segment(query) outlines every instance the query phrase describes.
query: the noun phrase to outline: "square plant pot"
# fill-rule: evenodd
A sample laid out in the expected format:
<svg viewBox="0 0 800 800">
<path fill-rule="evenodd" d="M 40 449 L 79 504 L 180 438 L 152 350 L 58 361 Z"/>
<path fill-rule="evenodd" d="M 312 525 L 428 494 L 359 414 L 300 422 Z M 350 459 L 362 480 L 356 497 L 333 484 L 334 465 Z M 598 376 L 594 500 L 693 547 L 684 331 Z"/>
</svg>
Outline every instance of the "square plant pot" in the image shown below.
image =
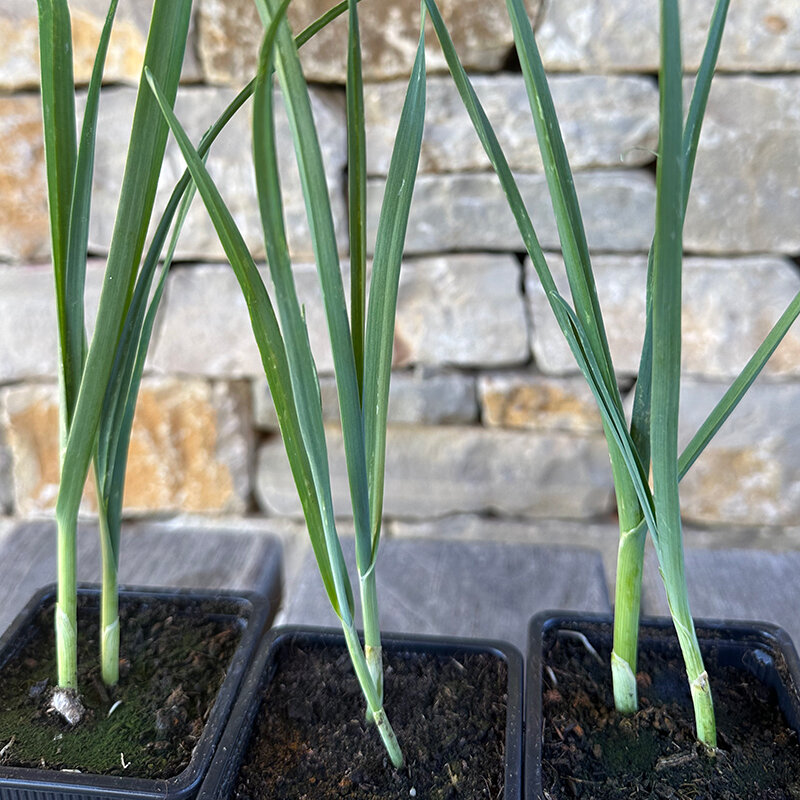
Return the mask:
<svg viewBox="0 0 800 800">
<path fill-rule="evenodd" d="M 228 800 L 243 791 L 253 796 L 289 798 L 307 796 L 322 800 L 329 796 L 353 798 L 387 796 L 430 798 L 441 795 L 424 780 L 439 780 L 446 790 L 470 798 L 521 798 L 522 736 L 522 657 L 515 647 L 498 642 L 455 638 L 383 635 L 385 707 L 407 761 L 404 769 L 394 771 L 377 734 L 365 720 L 365 704 L 350 664 L 343 635 L 340 630 L 288 625 L 268 633 L 250 670 L 200 794 L 201 800 Z M 479 773 L 479 758 L 488 763 L 477 790 L 468 787 L 466 772 Z M 435 726 L 440 719 L 446 725 L 441 732 Z M 458 684 L 466 676 L 466 690 Z"/>
<path fill-rule="evenodd" d="M 765 623 L 696 621 L 696 629 L 711 687 L 717 721 L 718 749 L 713 756 L 695 741 L 691 699 L 678 643 L 671 618 L 643 619 L 640 626 L 638 671 L 639 711 L 630 717 L 612 711 L 613 699 L 609 661 L 612 642 L 612 616 L 545 611 L 531 619 L 527 663 L 525 797 L 529 800 L 572 798 L 683 797 L 681 786 L 689 785 L 698 797 L 791 798 L 800 793 L 800 662 L 789 636 L 779 627 Z"/>
<path fill-rule="evenodd" d="M 277 608 L 281 586 L 276 583 L 267 596 L 245 592 L 189 590 L 121 589 L 120 596 L 122 678 L 118 689 L 107 691 L 98 676 L 84 678 L 79 686 L 87 699 L 93 696 L 86 718 L 73 729 L 43 709 L 55 676 L 52 666 L 55 586 L 48 586 L 36 594 L 0 639 L 0 677 L 21 664 L 26 695 L 20 705 L 29 705 L 35 718 L 29 735 L 18 729 L 1 743 L 4 763 L 0 763 L 0 800 L 74 800 L 131 797 L 153 800 L 160 798 L 187 800 L 196 796 L 230 713 L 248 666 L 257 651 L 257 645 Z M 96 642 L 89 643 L 87 629 L 98 626 L 99 586 L 79 586 L 79 647 L 93 648 L 78 661 L 99 665 Z M 72 762 L 75 747 L 101 740 L 114 758 L 113 766 L 87 770 Z M 43 739 L 57 742 L 61 751 L 42 759 L 51 769 L 30 763 L 17 745 L 29 736 L 34 743 Z M 129 711 L 136 697 L 157 697 L 157 708 L 149 710 L 141 723 Z M 163 771 L 153 765 L 156 757 L 170 748 L 173 763 Z M 207 686 L 196 679 L 206 662 L 215 664 Z M 176 638 L 187 643 L 192 651 L 178 662 Z M 130 620 L 138 620 L 144 626 L 125 643 Z M 132 748 L 146 737 L 154 740 L 135 758 Z M 148 658 L 129 657 L 145 650 L 156 655 Z M 90 722 L 101 735 L 89 738 Z M 151 681 L 139 692 L 137 682 L 143 679 Z M 188 671 L 182 679 L 177 672 L 185 664 Z M 131 695 L 125 695 L 123 686 L 135 688 Z"/>
</svg>

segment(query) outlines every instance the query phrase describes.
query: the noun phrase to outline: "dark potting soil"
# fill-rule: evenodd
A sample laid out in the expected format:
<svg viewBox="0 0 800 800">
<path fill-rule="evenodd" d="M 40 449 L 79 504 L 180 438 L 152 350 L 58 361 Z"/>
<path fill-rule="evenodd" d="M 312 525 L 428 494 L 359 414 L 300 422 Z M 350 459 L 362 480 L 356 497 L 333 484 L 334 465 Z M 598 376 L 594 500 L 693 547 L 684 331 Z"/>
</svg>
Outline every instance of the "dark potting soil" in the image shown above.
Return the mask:
<svg viewBox="0 0 800 800">
<path fill-rule="evenodd" d="M 321 800 L 333 797 L 354 800 L 390 800 L 462 798 L 503 798 L 507 693 L 507 669 L 504 661 L 489 654 L 467 654 L 455 657 L 385 651 L 385 707 L 407 762 L 401 771 L 394 771 L 375 728 L 365 722 L 365 702 L 344 648 L 302 645 L 282 648 L 275 675 L 265 694 L 233 796 L 238 800 Z"/>
<path fill-rule="evenodd" d="M 575 635 L 552 629 L 546 636 L 543 682 L 543 787 L 547 800 L 586 798 L 594 800 L 628 800 L 635 797 L 663 800 L 790 800 L 800 798 L 800 748 L 796 732 L 790 728 L 777 704 L 775 693 L 746 670 L 720 665 L 714 645 L 704 649 L 704 661 L 710 678 L 718 730 L 718 753 L 713 757 L 695 742 L 691 699 L 683 665 L 674 645 L 666 657 L 644 647 L 640 650 L 638 682 L 640 709 L 633 717 L 614 712 L 609 663 L 611 645 L 609 636 L 596 634 L 582 627 L 600 657 L 593 655 Z"/>
<path fill-rule="evenodd" d="M 52 605 L 40 611 L 23 647 L 0 669 L 0 765 L 77 770 L 81 772 L 141 778 L 170 778 L 180 773 L 187 765 L 241 636 L 242 626 L 232 602 L 224 600 L 120 600 L 120 683 L 115 687 L 105 687 L 100 678 L 98 634 L 99 620 L 96 595 L 80 595 L 78 615 L 78 683 L 86 713 L 83 720 L 73 728 L 47 708 L 56 677 Z"/>
</svg>

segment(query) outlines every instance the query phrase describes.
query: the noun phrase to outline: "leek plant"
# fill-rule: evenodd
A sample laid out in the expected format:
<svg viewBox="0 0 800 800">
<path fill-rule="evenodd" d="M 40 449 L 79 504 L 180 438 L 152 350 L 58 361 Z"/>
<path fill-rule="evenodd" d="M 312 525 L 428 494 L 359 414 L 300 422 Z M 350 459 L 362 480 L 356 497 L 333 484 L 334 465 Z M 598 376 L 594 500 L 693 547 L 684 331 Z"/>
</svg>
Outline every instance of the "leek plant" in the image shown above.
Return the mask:
<svg viewBox="0 0 800 800">
<path fill-rule="evenodd" d="M 383 706 L 383 673 L 375 573 L 381 529 L 388 398 L 399 274 L 411 200 L 419 160 L 425 107 L 424 8 L 419 42 L 398 129 L 379 222 L 367 303 L 365 133 L 357 3 L 349 3 L 347 118 L 352 313 L 348 314 L 328 191 L 309 95 L 285 13 L 290 0 L 255 0 L 265 29 L 254 93 L 253 146 L 258 199 L 277 314 L 258 269 L 205 166 L 172 111 L 155 73 L 148 73 L 149 82 L 183 154 L 246 299 L 254 333 L 277 412 L 282 436 L 305 516 L 310 539 L 328 598 L 342 625 L 348 651 L 367 704 L 368 718 L 375 723 L 394 767 L 402 767 L 403 756 Z M 300 175 L 333 355 L 355 532 L 355 549 L 364 628 L 363 647 L 355 626 L 354 596 L 335 522 L 318 376 L 310 347 L 303 308 L 297 298 L 284 226 L 273 108 L 273 83 L 278 75 Z"/>
<path fill-rule="evenodd" d="M 43 120 L 52 252 L 58 325 L 59 354 L 61 479 L 57 504 L 58 593 L 56 619 L 59 692 L 54 695 L 54 706 L 71 722 L 78 722 L 82 712 L 77 692 L 76 619 L 76 537 L 78 509 L 91 460 L 94 464 L 101 543 L 102 579 L 101 606 L 101 675 L 109 686 L 119 679 L 118 567 L 124 480 L 131 429 L 144 363 L 178 237 L 196 189 L 187 171 L 176 184 L 142 258 L 168 133 L 167 125 L 148 87 L 139 88 L 125 172 L 93 339 L 89 347 L 85 327 L 84 292 L 91 193 L 98 110 L 104 63 L 118 0 L 111 0 L 88 88 L 82 126 L 78 137 L 75 110 L 70 12 L 67 0 L 38 0 Z M 159 80 L 171 105 L 176 94 L 187 34 L 192 0 L 155 0 L 144 60 L 145 69 Z M 251 81 L 234 99 L 204 135 L 197 149 L 202 157 L 230 119 L 253 94 L 256 81 Z M 298 47 L 348 8 L 342 1 L 296 37 Z M 169 243 L 159 278 L 155 280 L 168 238 Z"/>
<path fill-rule="evenodd" d="M 614 480 L 620 526 L 613 650 L 611 660 L 615 702 L 620 712 L 631 713 L 637 709 L 636 668 L 642 572 L 646 532 L 650 530 L 687 672 L 695 713 L 697 738 L 711 751 L 716 747 L 716 730 L 711 694 L 691 616 L 685 576 L 678 483 L 729 416 L 800 313 L 800 293 L 796 296 L 680 456 L 677 444 L 680 381 L 682 232 L 699 136 L 730 0 L 717 0 L 710 23 L 705 49 L 685 120 L 683 114 L 679 8 L 677 0 L 660 0 L 660 114 L 656 185 L 655 234 L 649 255 L 646 291 L 646 326 L 630 427 L 626 423 L 595 286 L 589 250 L 569 164 L 543 66 L 523 0 L 506 1 L 554 209 L 573 304 L 559 293 L 503 151 L 455 50 L 434 0 L 424 0 L 455 82 L 476 131 L 499 178 L 533 264 L 560 327 L 597 402 L 602 417 Z"/>
</svg>

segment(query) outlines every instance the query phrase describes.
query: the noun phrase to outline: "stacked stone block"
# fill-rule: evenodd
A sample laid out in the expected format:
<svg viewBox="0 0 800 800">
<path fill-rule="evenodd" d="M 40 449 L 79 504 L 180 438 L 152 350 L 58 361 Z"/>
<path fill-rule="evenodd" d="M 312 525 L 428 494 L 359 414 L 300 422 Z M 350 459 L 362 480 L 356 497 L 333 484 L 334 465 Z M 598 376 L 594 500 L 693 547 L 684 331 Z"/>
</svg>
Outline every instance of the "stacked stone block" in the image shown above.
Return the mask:
<svg viewBox="0 0 800 800">
<path fill-rule="evenodd" d="M 429 31 L 428 114 L 400 284 L 387 460 L 387 529 L 437 531 L 437 519 L 462 514 L 511 526 L 534 519 L 607 520 L 613 509 L 613 493 L 599 416 L 551 314 L 510 212 Z M 701 143 L 685 231 L 683 443 L 686 442 L 800 286 L 796 260 L 800 251 L 800 25 L 794 0 L 733 5 Z M 193 513 L 297 518 L 300 513 L 245 304 L 201 203 L 196 200 L 181 240 L 149 359 L 133 439 L 125 505 L 130 516 Z M 657 2 L 574 0 L 528 1 L 573 167 L 620 385 L 630 404 L 644 321 L 646 254 L 652 236 L 657 125 Z M 26 0 L 6 0 L 0 14 L 0 199 L 0 513 L 17 518 L 51 513 L 58 483 L 56 347 L 38 86 L 35 5 Z M 800 401 L 800 333 L 792 331 L 738 413 L 683 482 L 685 517 L 708 526 L 797 526 L 800 520 L 797 408 Z M 504 3 L 442 0 L 441 8 L 515 173 L 558 284 L 566 286 L 558 239 L 521 74 L 517 73 Z M 197 0 L 177 113 L 195 140 L 253 73 L 260 29 L 251 0 Z M 371 249 L 406 81 L 418 35 L 418 0 L 364 0 L 362 7 L 368 126 L 369 245 Z M 113 222 L 147 19 L 146 3 L 123 4 L 101 104 L 86 304 L 95 309 Z M 297 284 L 320 373 L 338 515 L 347 516 L 349 505 L 331 355 L 287 123 L 278 121 L 287 222 Z M 347 283 L 346 158 L 344 115 L 345 26 L 341 20 L 303 50 Z M 244 108 L 216 144 L 208 163 L 256 259 L 264 261 L 249 143 L 249 108 Z M 79 111 L 105 2 L 74 0 Z M 696 68 L 712 1 L 683 4 L 687 70 Z M 170 142 L 159 191 L 161 206 L 184 168 L 179 152 Z M 329 7 L 327 0 L 295 0 L 290 9 L 297 30 Z"/>
</svg>

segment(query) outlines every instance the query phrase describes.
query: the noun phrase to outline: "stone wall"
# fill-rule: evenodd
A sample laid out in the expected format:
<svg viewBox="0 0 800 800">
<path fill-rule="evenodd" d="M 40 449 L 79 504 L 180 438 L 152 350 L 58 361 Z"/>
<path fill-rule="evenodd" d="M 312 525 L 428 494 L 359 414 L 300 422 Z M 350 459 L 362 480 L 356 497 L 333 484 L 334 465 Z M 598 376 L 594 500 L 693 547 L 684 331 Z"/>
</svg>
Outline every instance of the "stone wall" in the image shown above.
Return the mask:
<svg viewBox="0 0 800 800">
<path fill-rule="evenodd" d="M 463 515 L 504 522 L 550 518 L 605 520 L 613 511 L 611 480 L 599 418 L 551 315 L 495 178 L 456 95 L 430 31 L 428 122 L 400 286 L 387 465 L 386 514 L 401 529 L 437 530 L 436 518 Z M 800 286 L 796 260 L 800 251 L 800 18 L 796 0 L 734 3 L 701 143 L 686 229 L 685 332 L 682 439 L 685 443 Z M 126 502 L 129 515 L 214 514 L 296 518 L 300 513 L 243 300 L 199 202 L 187 223 L 148 364 L 133 439 Z M 621 388 L 628 395 L 634 383 L 642 331 L 646 253 L 652 233 L 657 109 L 657 2 L 648 0 L 528 0 L 573 165 Z M 58 484 L 56 350 L 37 72 L 35 3 L 6 0 L 0 9 L 0 326 L 0 513 L 17 518 L 51 514 Z M 800 333 L 792 331 L 740 410 L 685 479 L 683 494 L 686 519 L 709 526 L 798 526 L 800 518 Z M 563 282 L 558 242 L 522 80 L 516 69 L 503 2 L 442 0 L 441 7 L 508 155 L 553 268 Z M 196 138 L 252 73 L 259 28 L 249 0 L 197 0 L 177 114 Z M 364 0 L 362 5 L 369 148 L 369 211 L 372 243 L 402 97 L 418 33 L 418 0 Z M 101 106 L 87 286 L 88 307 L 95 308 L 111 230 L 147 20 L 148 2 L 122 3 Z M 287 218 L 299 294 L 306 306 L 329 428 L 337 513 L 348 515 L 348 497 L 330 356 L 299 186 L 287 146 L 284 156 Z M 343 24 L 337 23 L 304 50 L 344 261 L 346 257 Z M 241 113 L 218 142 L 209 163 L 256 258 L 264 259 L 249 151 L 247 113 Z M 73 5 L 78 82 L 85 84 L 106 1 L 76 0 Z M 712 1 L 684 2 L 686 66 L 696 67 Z M 291 10 L 298 28 L 328 7 L 328 0 L 294 0 Z M 161 203 L 184 166 L 171 144 L 162 177 Z"/>
</svg>

